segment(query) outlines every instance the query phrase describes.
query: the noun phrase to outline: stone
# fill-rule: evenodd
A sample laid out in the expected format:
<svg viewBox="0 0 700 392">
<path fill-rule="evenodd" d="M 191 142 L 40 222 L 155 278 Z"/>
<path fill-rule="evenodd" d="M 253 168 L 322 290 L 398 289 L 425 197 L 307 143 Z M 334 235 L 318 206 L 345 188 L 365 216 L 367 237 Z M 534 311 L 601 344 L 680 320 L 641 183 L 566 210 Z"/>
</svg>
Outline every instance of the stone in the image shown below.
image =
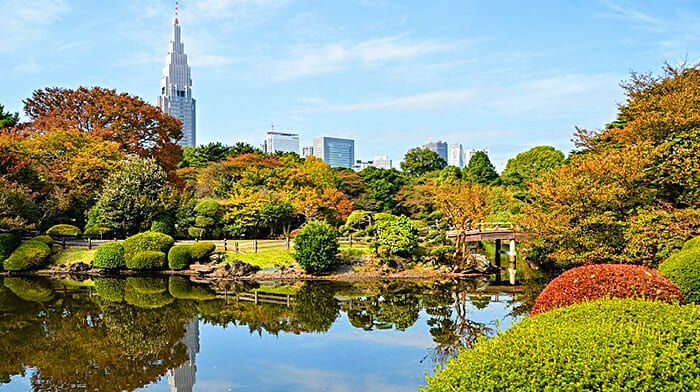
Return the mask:
<svg viewBox="0 0 700 392">
<path fill-rule="evenodd" d="M 470 270 L 475 272 L 482 273 L 486 273 L 490 272 L 493 268 L 490 262 L 485 255 L 479 254 L 472 254 L 467 259 Z"/>
<path fill-rule="evenodd" d="M 91 269 L 91 266 L 85 263 L 81 262 L 77 262 L 69 266 L 68 270 L 71 272 L 85 272 Z"/>
</svg>

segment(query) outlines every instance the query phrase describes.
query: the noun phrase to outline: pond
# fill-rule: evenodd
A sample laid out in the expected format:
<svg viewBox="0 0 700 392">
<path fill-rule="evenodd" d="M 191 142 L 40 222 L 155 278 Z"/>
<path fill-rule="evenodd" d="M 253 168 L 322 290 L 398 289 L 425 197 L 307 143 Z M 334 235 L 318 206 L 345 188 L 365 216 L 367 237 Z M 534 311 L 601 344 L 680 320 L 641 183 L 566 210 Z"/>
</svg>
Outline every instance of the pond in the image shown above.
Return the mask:
<svg viewBox="0 0 700 392">
<path fill-rule="evenodd" d="M 0 389 L 10 391 L 44 390 L 253 391 L 417 391 L 425 382 L 424 374 L 479 338 L 509 327 L 527 311 L 527 306 L 511 287 L 489 285 L 487 279 L 415 282 L 395 281 L 336 283 L 321 281 L 291 282 L 238 282 L 198 284 L 181 277 L 140 277 L 79 280 L 11 277 L 0 280 Z"/>
</svg>

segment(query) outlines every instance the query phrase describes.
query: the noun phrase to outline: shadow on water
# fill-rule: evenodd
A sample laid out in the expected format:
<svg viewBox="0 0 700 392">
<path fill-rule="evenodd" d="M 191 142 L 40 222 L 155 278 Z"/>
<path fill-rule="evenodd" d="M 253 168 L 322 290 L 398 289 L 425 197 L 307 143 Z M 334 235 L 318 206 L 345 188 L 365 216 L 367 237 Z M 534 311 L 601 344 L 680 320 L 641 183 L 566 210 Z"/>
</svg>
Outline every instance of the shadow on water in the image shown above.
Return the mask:
<svg viewBox="0 0 700 392">
<path fill-rule="evenodd" d="M 166 375 L 171 383 L 192 385 L 195 381 L 195 355 L 199 350 L 199 324 L 210 325 L 217 328 L 246 328 L 251 335 L 326 334 L 337 321 L 344 317 L 354 329 L 364 334 L 378 333 L 383 330 L 406 331 L 424 317 L 433 345 L 425 359 L 439 364 L 454 356 L 459 350 L 470 347 L 481 337 L 496 333 L 496 324 L 471 319 L 471 312 L 502 301 L 508 310 L 501 316 L 515 318 L 522 313 L 518 296 L 489 289 L 488 280 L 457 280 L 418 282 L 370 282 L 346 283 L 311 281 L 278 284 L 270 282 L 221 282 L 214 284 L 197 284 L 184 277 L 173 276 L 169 278 L 154 277 L 105 278 L 80 282 L 73 280 L 51 280 L 42 278 L 10 277 L 0 281 L 0 358 L 0 384 L 9 383 L 14 375 L 29 379 L 33 390 L 132 390 L 154 383 Z"/>
</svg>

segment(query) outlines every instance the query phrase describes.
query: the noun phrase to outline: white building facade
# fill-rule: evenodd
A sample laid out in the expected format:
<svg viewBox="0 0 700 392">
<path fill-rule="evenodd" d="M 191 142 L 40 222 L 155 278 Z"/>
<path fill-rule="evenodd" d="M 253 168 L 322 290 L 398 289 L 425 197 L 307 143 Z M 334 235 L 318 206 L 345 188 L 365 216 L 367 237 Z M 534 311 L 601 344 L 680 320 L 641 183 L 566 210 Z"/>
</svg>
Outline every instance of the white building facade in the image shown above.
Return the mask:
<svg viewBox="0 0 700 392">
<path fill-rule="evenodd" d="M 366 168 L 370 167 L 374 167 L 382 169 L 386 169 L 388 170 L 392 168 L 392 161 L 386 156 L 374 156 L 373 160 L 365 161 L 357 160 L 355 164 L 351 167 L 356 171 L 360 171 Z"/>
<path fill-rule="evenodd" d="M 452 143 L 449 149 L 448 161 L 448 165 L 455 166 L 462 169 L 465 165 L 465 155 L 463 147 L 460 143 Z"/>
<path fill-rule="evenodd" d="M 181 32 L 177 12 L 173 24 L 172 37 L 162 74 L 160 95 L 157 100 L 157 105 L 162 111 L 179 119 L 182 123 L 182 138 L 178 145 L 196 147 L 196 102 L 192 95 L 191 69 L 188 65 L 187 56 L 184 52 L 184 45 L 181 39 Z"/>
<path fill-rule="evenodd" d="M 270 131 L 267 133 L 265 141 L 263 145 L 265 153 L 273 154 L 277 152 L 287 153 L 292 152 L 299 154 L 299 149 L 300 145 L 299 140 L 299 134 Z"/>
</svg>

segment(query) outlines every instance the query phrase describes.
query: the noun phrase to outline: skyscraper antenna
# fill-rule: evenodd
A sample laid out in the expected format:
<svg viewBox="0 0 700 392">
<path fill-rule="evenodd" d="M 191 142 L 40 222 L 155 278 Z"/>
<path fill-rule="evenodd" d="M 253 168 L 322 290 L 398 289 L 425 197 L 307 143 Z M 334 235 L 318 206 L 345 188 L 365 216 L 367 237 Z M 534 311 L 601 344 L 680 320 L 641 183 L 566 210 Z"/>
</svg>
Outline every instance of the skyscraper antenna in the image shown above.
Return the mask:
<svg viewBox="0 0 700 392">
<path fill-rule="evenodd" d="M 176 0 L 175 3 L 175 22 L 177 25 L 179 17 L 179 13 L 178 0 Z"/>
</svg>

